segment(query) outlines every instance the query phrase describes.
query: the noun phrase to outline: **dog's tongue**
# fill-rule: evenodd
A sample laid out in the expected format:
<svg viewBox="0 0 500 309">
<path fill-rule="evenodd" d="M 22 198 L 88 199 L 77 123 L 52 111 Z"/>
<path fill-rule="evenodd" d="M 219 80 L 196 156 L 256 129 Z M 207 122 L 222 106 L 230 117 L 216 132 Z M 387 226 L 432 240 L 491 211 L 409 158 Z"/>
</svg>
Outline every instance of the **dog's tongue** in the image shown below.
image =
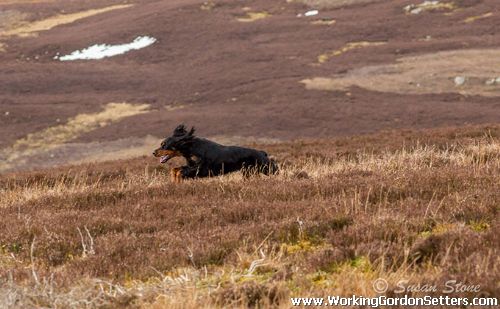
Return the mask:
<svg viewBox="0 0 500 309">
<path fill-rule="evenodd" d="M 160 163 L 164 163 L 168 161 L 169 157 L 168 155 L 164 155 L 166 156 L 162 156 L 160 159 Z"/>
</svg>

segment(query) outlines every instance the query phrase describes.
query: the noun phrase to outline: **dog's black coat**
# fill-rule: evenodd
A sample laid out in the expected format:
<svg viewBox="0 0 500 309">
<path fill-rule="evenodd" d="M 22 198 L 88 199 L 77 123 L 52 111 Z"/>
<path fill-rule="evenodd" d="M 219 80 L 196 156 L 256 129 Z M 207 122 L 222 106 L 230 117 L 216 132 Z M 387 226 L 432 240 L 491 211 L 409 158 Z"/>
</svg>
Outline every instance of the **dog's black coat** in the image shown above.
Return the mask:
<svg viewBox="0 0 500 309">
<path fill-rule="evenodd" d="M 225 146 L 206 139 L 194 136 L 194 127 L 188 132 L 184 125 L 179 125 L 174 131 L 172 136 L 165 139 L 159 149 L 178 152 L 186 159 L 187 165 L 181 167 L 182 178 L 189 178 L 215 176 L 242 170 L 246 174 L 253 171 L 268 175 L 277 173 L 278 169 L 276 164 L 273 160 L 269 158 L 266 152 L 244 147 L 232 146 Z"/>
</svg>

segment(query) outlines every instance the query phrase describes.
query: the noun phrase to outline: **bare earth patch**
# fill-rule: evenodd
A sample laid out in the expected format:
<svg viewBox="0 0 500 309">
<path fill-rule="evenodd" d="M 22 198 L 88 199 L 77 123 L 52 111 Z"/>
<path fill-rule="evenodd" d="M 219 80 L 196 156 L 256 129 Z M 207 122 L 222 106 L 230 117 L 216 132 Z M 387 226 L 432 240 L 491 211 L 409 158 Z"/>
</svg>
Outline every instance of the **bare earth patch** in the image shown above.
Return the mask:
<svg viewBox="0 0 500 309">
<path fill-rule="evenodd" d="M 108 103 L 103 111 L 96 113 L 80 114 L 73 118 L 69 119 L 67 123 L 48 128 L 40 132 L 29 134 L 25 137 L 17 141 L 9 148 L 0 151 L 0 158 L 4 159 L 0 165 L 0 171 L 9 169 L 14 166 L 24 164 L 32 157 L 37 158 L 59 147 L 63 144 L 74 139 L 83 134 L 111 124 L 125 118 L 148 112 L 149 104 Z"/>
<path fill-rule="evenodd" d="M 58 158 L 46 166 L 56 166 L 62 164 L 69 164 L 86 163 L 110 161 L 138 157 L 149 154 L 156 148 L 162 139 L 154 136 L 149 135 L 141 138 L 126 138 L 113 141 L 84 143 L 75 143 L 65 144 L 64 148 L 60 148 L 58 152 L 60 154 Z M 74 153 L 75 151 L 80 152 L 75 160 L 69 159 L 64 157 L 63 153 Z"/>
<path fill-rule="evenodd" d="M 498 77 L 500 77 L 500 49 L 484 49 L 482 50 L 460 50 L 441 52 L 410 57 L 401 58 L 394 64 L 369 66 L 351 70 L 346 73 L 327 78 L 318 77 L 302 80 L 307 89 L 320 90 L 338 90 L 343 91 L 352 86 L 357 86 L 376 91 L 406 94 L 451 93 L 459 93 L 463 95 L 500 96 L 500 84 Z"/>
<path fill-rule="evenodd" d="M 93 9 L 76 13 L 70 14 L 62 14 L 51 17 L 46 19 L 24 24 L 21 26 L 8 30 L 0 32 L 0 36 L 18 36 L 22 37 L 35 36 L 37 32 L 49 30 L 57 26 L 72 23 L 80 19 L 86 18 L 95 15 L 111 11 L 113 10 L 127 8 L 133 5 L 128 4 L 126 5 L 116 5 L 103 8 L 99 9 Z"/>
</svg>

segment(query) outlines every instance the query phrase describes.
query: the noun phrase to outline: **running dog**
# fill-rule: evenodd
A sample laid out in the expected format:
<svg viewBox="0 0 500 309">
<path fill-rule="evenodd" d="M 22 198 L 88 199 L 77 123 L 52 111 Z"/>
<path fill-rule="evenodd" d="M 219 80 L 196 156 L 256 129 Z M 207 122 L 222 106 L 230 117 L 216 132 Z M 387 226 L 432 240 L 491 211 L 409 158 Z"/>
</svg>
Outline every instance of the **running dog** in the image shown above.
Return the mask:
<svg viewBox="0 0 500 309">
<path fill-rule="evenodd" d="M 249 176 L 253 172 L 262 173 L 266 175 L 275 174 L 278 172 L 278 167 L 274 160 L 270 159 L 266 152 L 254 149 L 236 146 L 225 146 L 194 135 L 195 130 L 193 127 L 188 131 L 184 125 L 180 125 L 175 128 L 172 135 L 164 140 L 159 148 L 154 151 L 153 155 L 160 158 L 160 163 L 165 163 L 175 157 L 185 157 L 187 165 L 171 169 L 171 175 L 172 181 L 179 182 L 183 179 L 190 178 L 217 176 L 241 170 L 245 176 Z"/>
</svg>

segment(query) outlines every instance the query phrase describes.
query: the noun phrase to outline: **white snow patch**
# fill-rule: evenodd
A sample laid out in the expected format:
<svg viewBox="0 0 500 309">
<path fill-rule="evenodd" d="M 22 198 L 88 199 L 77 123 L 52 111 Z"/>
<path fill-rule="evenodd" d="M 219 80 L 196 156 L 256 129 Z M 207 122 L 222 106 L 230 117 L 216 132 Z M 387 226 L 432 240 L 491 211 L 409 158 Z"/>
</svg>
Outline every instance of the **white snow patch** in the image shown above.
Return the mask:
<svg viewBox="0 0 500 309">
<path fill-rule="evenodd" d="M 304 16 L 308 17 L 310 16 L 314 16 L 318 14 L 320 12 L 317 10 L 309 10 L 311 11 L 307 11 L 305 14 L 304 12 Z"/>
<path fill-rule="evenodd" d="M 123 54 L 127 52 L 132 50 L 136 50 L 144 48 L 158 41 L 155 38 L 147 36 L 138 36 L 134 41 L 130 43 L 117 45 L 97 44 L 91 46 L 80 51 L 78 50 L 68 55 L 62 56 L 57 55 L 53 58 L 62 61 L 85 60 L 94 60 L 101 59 L 118 55 Z"/>
<path fill-rule="evenodd" d="M 463 76 L 457 76 L 454 78 L 454 82 L 456 86 L 461 86 L 466 83 L 466 78 Z"/>
<path fill-rule="evenodd" d="M 438 1 L 425 1 L 419 4 L 410 4 L 404 7 L 404 11 L 408 14 L 419 14 L 426 10 L 438 9 L 443 8 L 452 9 L 454 5 L 453 2 L 448 2 L 446 3 Z"/>
</svg>

